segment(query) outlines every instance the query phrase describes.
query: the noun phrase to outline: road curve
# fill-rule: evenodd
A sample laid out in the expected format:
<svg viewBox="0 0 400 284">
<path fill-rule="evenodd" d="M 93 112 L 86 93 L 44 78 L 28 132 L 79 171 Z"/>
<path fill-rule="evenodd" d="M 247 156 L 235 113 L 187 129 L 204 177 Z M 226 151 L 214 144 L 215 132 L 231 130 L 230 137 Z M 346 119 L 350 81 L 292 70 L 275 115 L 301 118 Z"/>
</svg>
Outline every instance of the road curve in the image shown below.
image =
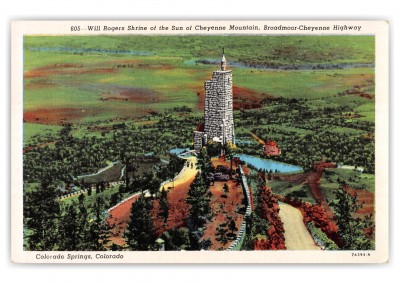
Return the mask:
<svg viewBox="0 0 400 284">
<path fill-rule="evenodd" d="M 189 180 L 193 180 L 199 170 L 196 168 L 197 162 L 197 158 L 194 156 L 190 156 L 192 157 L 185 158 L 186 162 L 181 171 L 175 178 L 174 181 L 169 181 L 164 183 L 160 186 L 160 190 L 161 192 L 164 188 L 166 190 L 171 189 L 185 183 Z"/>
<path fill-rule="evenodd" d="M 279 205 L 280 208 L 279 215 L 284 225 L 285 232 L 284 233 L 285 241 L 285 245 L 288 250 L 320 250 L 321 248 L 316 245 L 311 235 L 308 231 L 306 227 L 303 222 L 303 217 L 300 211 L 296 208 L 292 206 L 285 203 L 280 202 Z"/>
</svg>

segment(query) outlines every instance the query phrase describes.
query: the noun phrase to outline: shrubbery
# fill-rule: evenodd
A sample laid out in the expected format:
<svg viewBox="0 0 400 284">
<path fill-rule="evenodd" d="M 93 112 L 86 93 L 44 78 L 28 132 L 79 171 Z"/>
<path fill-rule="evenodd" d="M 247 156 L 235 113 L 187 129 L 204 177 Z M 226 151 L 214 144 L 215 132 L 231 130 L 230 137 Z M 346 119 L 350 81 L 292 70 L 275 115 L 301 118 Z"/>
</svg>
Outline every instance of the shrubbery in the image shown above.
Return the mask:
<svg viewBox="0 0 400 284">
<path fill-rule="evenodd" d="M 336 244 L 336 243 L 331 240 L 331 239 L 327 237 L 327 235 L 318 228 L 315 226 L 313 222 L 311 222 L 307 224 L 307 226 L 315 241 L 316 240 L 318 244 L 318 245 L 322 245 L 326 250 L 339 250 L 339 248 Z"/>
</svg>

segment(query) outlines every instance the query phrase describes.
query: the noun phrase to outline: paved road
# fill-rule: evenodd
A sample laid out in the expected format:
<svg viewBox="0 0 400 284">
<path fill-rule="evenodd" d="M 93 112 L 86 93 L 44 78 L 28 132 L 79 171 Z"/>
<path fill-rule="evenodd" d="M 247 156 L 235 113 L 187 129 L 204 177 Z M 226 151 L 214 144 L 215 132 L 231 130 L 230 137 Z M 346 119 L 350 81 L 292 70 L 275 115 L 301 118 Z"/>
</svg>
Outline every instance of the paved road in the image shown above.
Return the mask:
<svg viewBox="0 0 400 284">
<path fill-rule="evenodd" d="M 166 190 L 171 189 L 180 185 L 188 181 L 189 180 L 194 178 L 199 170 L 197 168 L 196 170 L 197 158 L 193 156 L 186 158 L 185 164 L 183 168 L 179 174 L 173 182 L 172 181 L 164 183 L 160 186 L 160 191 L 164 189 Z"/>
<path fill-rule="evenodd" d="M 285 203 L 279 203 L 280 209 L 279 214 L 284 225 L 285 233 L 284 232 L 285 240 L 285 245 L 288 250 L 320 250 L 321 248 L 315 244 L 313 239 L 303 222 L 303 218 L 301 212 L 296 208 L 292 206 Z"/>
</svg>

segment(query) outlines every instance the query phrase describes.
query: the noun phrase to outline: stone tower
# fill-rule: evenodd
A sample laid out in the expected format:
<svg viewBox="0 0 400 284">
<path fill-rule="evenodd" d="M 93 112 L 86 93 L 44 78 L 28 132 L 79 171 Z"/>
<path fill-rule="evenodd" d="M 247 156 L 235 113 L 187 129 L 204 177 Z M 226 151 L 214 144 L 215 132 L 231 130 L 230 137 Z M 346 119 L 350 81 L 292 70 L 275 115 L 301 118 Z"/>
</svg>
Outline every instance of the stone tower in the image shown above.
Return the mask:
<svg viewBox="0 0 400 284">
<path fill-rule="evenodd" d="M 233 111 L 232 73 L 232 70 L 226 70 L 226 60 L 223 52 L 221 61 L 220 70 L 213 72 L 212 79 L 205 81 L 205 110 L 204 133 L 208 139 L 224 144 L 230 143 L 234 144 L 234 134 Z"/>
</svg>

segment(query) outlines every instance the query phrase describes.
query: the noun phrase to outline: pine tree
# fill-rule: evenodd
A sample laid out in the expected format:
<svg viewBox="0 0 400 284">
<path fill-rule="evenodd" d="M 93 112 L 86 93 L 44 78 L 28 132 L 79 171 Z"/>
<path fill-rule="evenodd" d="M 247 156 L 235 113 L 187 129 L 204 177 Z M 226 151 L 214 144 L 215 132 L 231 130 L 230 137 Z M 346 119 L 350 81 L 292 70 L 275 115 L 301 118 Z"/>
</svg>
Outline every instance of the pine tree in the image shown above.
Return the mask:
<svg viewBox="0 0 400 284">
<path fill-rule="evenodd" d="M 168 193 L 163 187 L 162 193 L 161 191 L 160 202 L 160 217 L 161 215 L 164 219 L 164 223 L 167 223 L 168 218 L 169 214 L 169 206 L 168 197 Z"/>
<path fill-rule="evenodd" d="M 157 176 L 156 177 L 152 171 L 150 176 L 149 174 L 149 178 L 147 183 L 146 184 L 147 187 L 149 191 L 152 196 L 154 195 L 157 196 L 159 191 L 161 181 Z"/>
<path fill-rule="evenodd" d="M 236 224 L 234 220 L 233 219 L 229 222 L 228 227 L 231 232 L 231 234 L 234 234 L 235 231 L 237 231 Z"/>
<path fill-rule="evenodd" d="M 105 204 L 104 199 L 100 196 L 96 196 L 96 200 L 94 204 L 94 208 L 93 208 L 95 215 L 96 219 L 100 219 L 101 218 L 101 214 L 104 209 Z"/>
<path fill-rule="evenodd" d="M 193 222 L 195 227 L 201 226 L 205 222 L 205 218 L 207 217 L 210 212 L 210 201 L 209 190 L 208 186 L 204 183 L 203 178 L 199 174 L 191 185 L 188 194 L 187 202 L 188 202 L 190 206 L 189 210 L 190 218 Z"/>
<path fill-rule="evenodd" d="M 60 206 L 56 198 L 56 192 L 55 187 L 48 182 L 42 182 L 40 187 L 36 190 L 26 194 L 24 200 L 24 213 L 25 225 L 29 231 L 29 235 L 27 235 L 27 249 L 40 251 L 49 250 L 54 250 L 58 248 L 58 242 L 59 238 L 58 233 L 58 220 L 60 216 Z"/>
<path fill-rule="evenodd" d="M 89 251 L 99 251 L 106 250 L 106 246 L 108 242 L 110 235 L 109 231 L 110 229 L 108 224 L 105 220 L 101 219 L 90 219 L 86 220 L 83 238 L 80 244 L 80 250 Z"/>
<path fill-rule="evenodd" d="M 227 228 L 226 230 L 226 223 L 222 224 L 217 227 L 217 240 L 224 245 L 228 242 L 227 234 L 228 230 Z"/>
<path fill-rule="evenodd" d="M 210 157 L 209 157 L 206 149 L 201 149 L 203 150 L 199 153 L 198 160 L 198 166 L 197 166 L 202 174 L 202 175 L 204 179 L 207 174 L 207 173 L 212 171 L 214 170 Z"/>
<path fill-rule="evenodd" d="M 65 212 L 61 219 L 60 226 L 60 250 L 66 251 L 70 251 L 79 250 L 79 245 L 81 242 L 82 237 L 81 232 L 82 234 L 80 218 L 76 209 L 77 205 L 75 202 L 71 204 L 66 206 L 63 211 Z"/>
<path fill-rule="evenodd" d="M 225 183 L 223 187 L 224 194 L 227 194 L 229 191 L 229 186 Z"/>
<path fill-rule="evenodd" d="M 155 240 L 155 232 L 150 212 L 150 203 L 142 194 L 134 204 L 132 205 L 130 217 L 130 221 L 127 229 L 125 233 L 126 241 L 128 245 L 132 250 L 143 251 L 151 250 L 154 244 Z"/>
<path fill-rule="evenodd" d="M 82 240 L 80 246 L 81 250 L 85 250 L 89 251 L 96 250 L 98 251 L 105 250 L 110 236 L 110 228 L 102 213 L 105 205 L 104 201 L 101 197 L 97 196 L 96 201 L 93 207 L 91 215 L 87 215 L 82 221 L 84 223 Z"/>
<path fill-rule="evenodd" d="M 354 218 L 353 214 L 362 207 L 362 206 L 357 203 L 357 195 L 351 196 L 341 187 L 335 191 L 335 201 L 331 203 L 335 211 L 335 217 L 343 244 L 342 249 L 347 250 L 369 250 L 374 248 L 374 242 L 365 235 L 364 230 L 367 227 L 368 219 L 367 217 L 365 221 L 358 218 Z"/>
</svg>

